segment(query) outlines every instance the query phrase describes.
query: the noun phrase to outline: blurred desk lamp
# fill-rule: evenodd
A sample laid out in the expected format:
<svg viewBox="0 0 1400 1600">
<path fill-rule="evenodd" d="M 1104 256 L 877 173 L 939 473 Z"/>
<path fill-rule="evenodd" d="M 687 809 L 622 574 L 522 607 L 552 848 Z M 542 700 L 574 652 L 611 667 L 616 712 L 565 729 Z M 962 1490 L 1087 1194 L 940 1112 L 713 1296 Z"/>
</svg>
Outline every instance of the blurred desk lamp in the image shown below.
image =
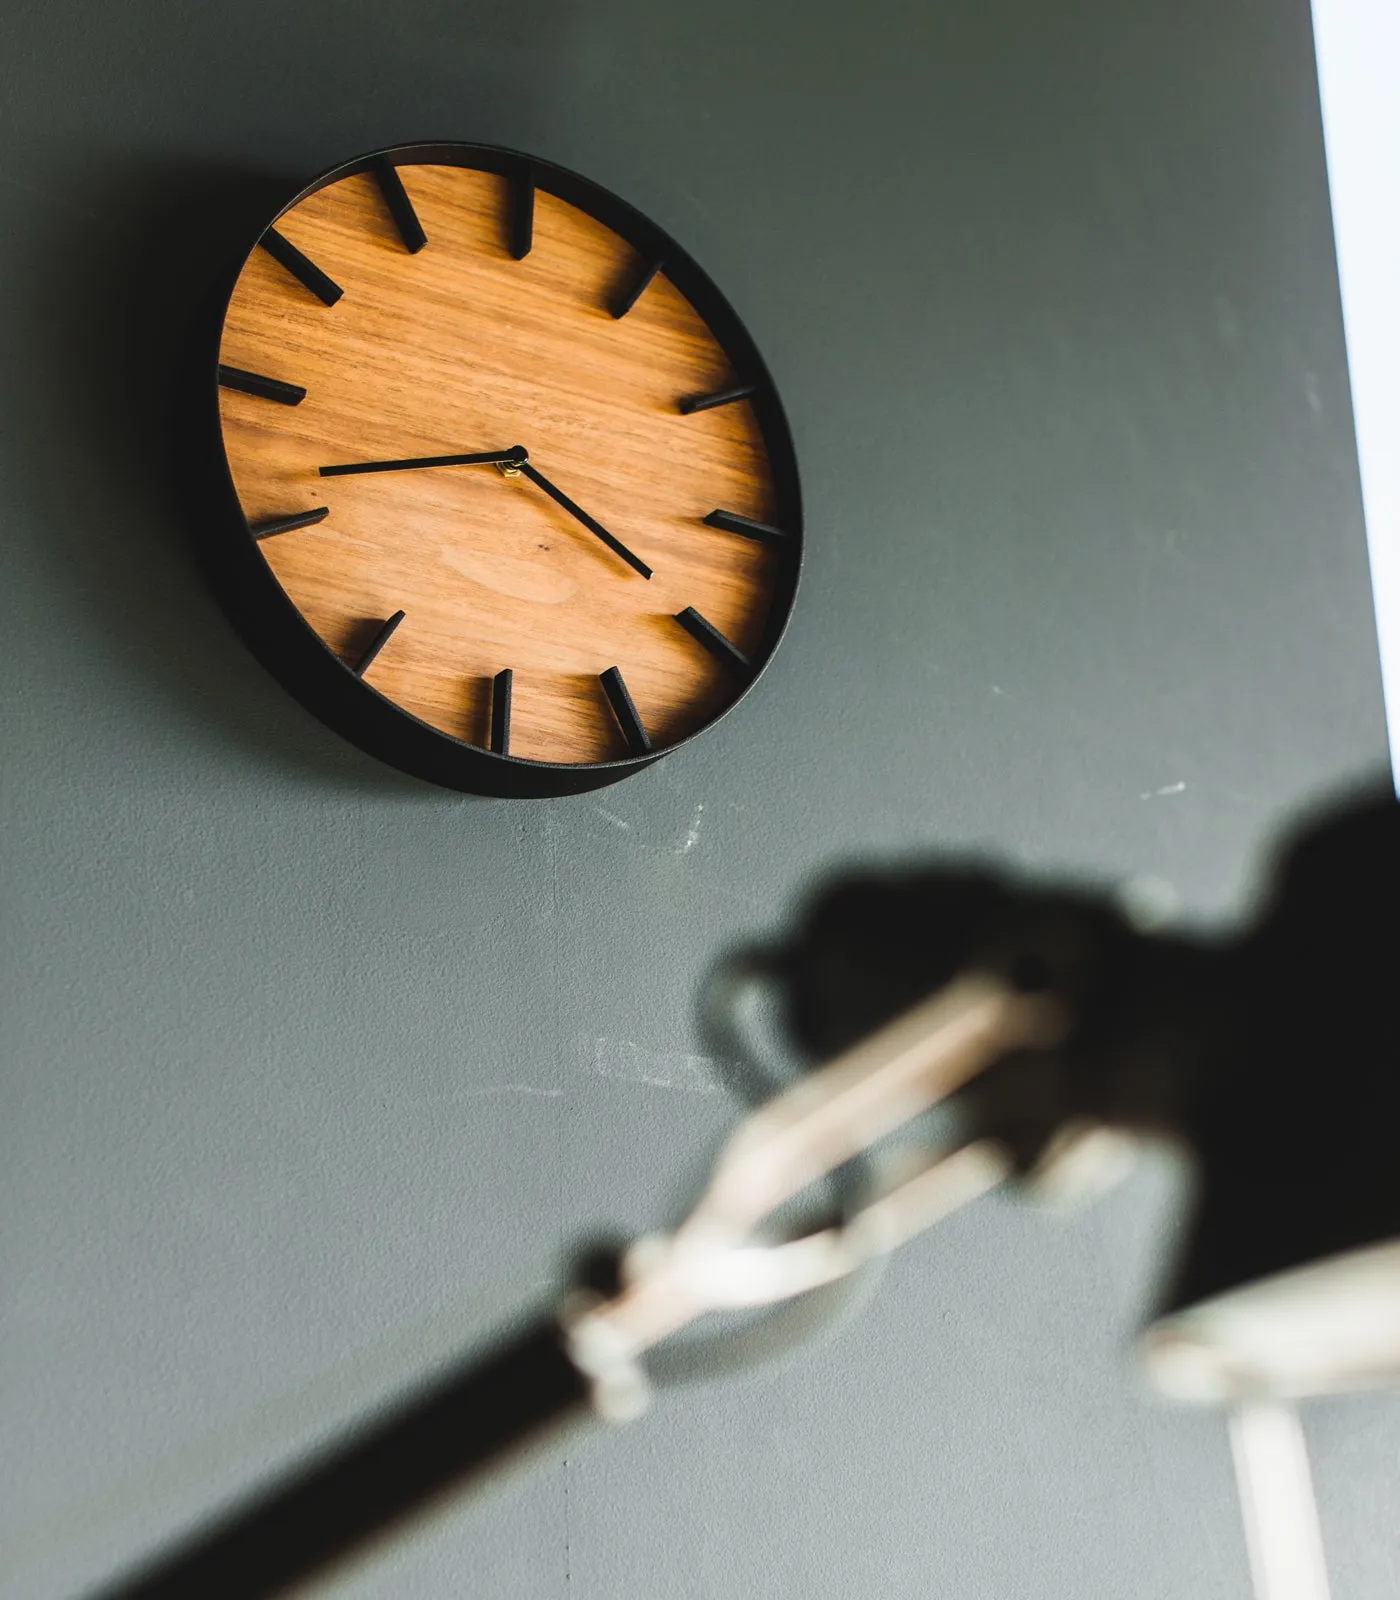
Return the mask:
<svg viewBox="0 0 1400 1600">
<path fill-rule="evenodd" d="M 1166 1298 L 1140 1347 L 1150 1381 L 1171 1398 L 1227 1406 L 1257 1600 L 1327 1600 L 1327 1581 L 1303 1438 L 1292 1405 L 1298 1398 L 1400 1381 L 1400 1013 L 1395 1006 L 1393 908 L 1400 898 L 1400 809 L 1389 801 L 1342 815 L 1300 838 L 1255 928 L 1229 943 L 1148 933 L 1104 899 L 1025 887 L 989 871 L 892 870 L 840 880 L 823 891 L 777 946 L 731 956 L 708 986 L 704 1024 L 736 1087 L 760 1103 L 725 1144 L 701 1199 L 674 1232 L 589 1258 L 556 1308 L 525 1335 L 463 1366 L 108 1593 L 112 1600 L 241 1600 L 286 1592 L 446 1494 L 489 1479 L 527 1444 L 551 1443 L 566 1424 L 636 1417 L 670 1359 L 721 1368 L 804 1337 L 861 1271 L 959 1206 L 1007 1180 L 1063 1194 L 1093 1190 L 1135 1140 L 1168 1138 L 1189 1152 L 1197 1177 L 1196 1210 Z M 753 999 L 766 993 L 809 1070 L 780 1086 L 755 1064 Z M 727 1325 L 698 1343 L 683 1332 L 702 1319 Z"/>
</svg>

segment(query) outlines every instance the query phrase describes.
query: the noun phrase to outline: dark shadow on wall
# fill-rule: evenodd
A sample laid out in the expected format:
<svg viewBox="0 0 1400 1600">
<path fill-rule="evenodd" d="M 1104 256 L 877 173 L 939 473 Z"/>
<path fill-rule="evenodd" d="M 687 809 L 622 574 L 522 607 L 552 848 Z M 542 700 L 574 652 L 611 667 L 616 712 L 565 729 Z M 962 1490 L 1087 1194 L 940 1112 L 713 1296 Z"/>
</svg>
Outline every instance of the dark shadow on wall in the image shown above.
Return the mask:
<svg viewBox="0 0 1400 1600">
<path fill-rule="evenodd" d="M 311 175 L 228 166 L 133 163 L 105 174 L 98 208 L 67 200 L 34 207 L 38 249 L 30 254 L 25 393 L 14 464 L 24 475 L 38 530 L 30 560 L 48 564 L 47 584 L 59 610 L 78 606 L 76 625 L 87 653 L 133 675 L 173 729 L 228 744 L 233 759 L 276 768 L 280 779 L 431 798 L 444 793 L 367 757 L 317 722 L 257 664 L 218 607 L 198 558 L 198 541 L 207 532 L 191 473 L 192 451 L 211 448 L 189 425 L 212 374 L 195 360 L 217 326 L 219 298 L 261 228 Z"/>
</svg>

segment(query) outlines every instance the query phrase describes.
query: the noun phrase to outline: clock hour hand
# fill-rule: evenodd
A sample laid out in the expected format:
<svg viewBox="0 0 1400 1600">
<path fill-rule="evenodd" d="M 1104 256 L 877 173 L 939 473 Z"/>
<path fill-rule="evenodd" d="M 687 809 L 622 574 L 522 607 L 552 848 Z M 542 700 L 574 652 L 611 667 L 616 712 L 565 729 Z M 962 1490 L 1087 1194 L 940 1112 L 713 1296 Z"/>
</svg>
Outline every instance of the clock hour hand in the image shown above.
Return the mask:
<svg viewBox="0 0 1400 1600">
<path fill-rule="evenodd" d="M 321 476 L 337 476 L 425 468 L 474 465 L 492 465 L 514 467 L 521 465 L 526 455 L 525 447 L 517 445 L 504 450 L 322 466 L 318 469 Z"/>
<path fill-rule="evenodd" d="M 653 570 L 535 468 L 523 453 L 511 463 L 525 476 L 598 538 L 644 578 L 651 579 Z"/>
</svg>

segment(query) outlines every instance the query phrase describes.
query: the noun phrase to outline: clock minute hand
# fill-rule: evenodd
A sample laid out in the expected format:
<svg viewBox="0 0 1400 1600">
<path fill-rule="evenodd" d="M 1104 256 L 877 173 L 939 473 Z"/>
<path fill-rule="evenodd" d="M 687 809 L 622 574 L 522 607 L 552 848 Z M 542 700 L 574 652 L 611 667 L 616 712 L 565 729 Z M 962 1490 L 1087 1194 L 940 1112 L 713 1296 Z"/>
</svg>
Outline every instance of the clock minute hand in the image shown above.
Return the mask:
<svg viewBox="0 0 1400 1600">
<path fill-rule="evenodd" d="M 644 578 L 651 579 L 654 571 L 606 529 L 546 478 L 522 454 L 511 463 L 524 475 L 591 532 Z"/>
<path fill-rule="evenodd" d="M 516 445 L 504 450 L 322 466 L 318 470 L 321 476 L 337 476 L 414 469 L 453 466 L 478 465 L 519 466 L 523 464 L 526 454 L 525 447 Z"/>
</svg>

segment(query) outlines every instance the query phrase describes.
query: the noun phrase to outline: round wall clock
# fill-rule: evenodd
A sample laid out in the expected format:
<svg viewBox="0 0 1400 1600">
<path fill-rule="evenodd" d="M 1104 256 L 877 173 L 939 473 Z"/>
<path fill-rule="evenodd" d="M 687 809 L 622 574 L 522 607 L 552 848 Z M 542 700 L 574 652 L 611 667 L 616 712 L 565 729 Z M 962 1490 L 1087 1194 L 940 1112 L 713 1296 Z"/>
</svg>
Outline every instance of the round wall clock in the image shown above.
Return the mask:
<svg viewBox="0 0 1400 1600">
<path fill-rule="evenodd" d="M 741 321 L 699 266 L 651 221 L 595 184 L 551 164 L 487 146 L 438 144 L 397 147 L 341 165 L 310 183 L 265 229 L 239 270 L 219 325 L 217 386 L 219 523 L 205 543 L 222 593 L 249 643 L 286 686 L 324 721 L 374 755 L 429 780 L 485 795 L 548 796 L 596 788 L 642 768 L 716 720 L 745 694 L 774 652 L 793 603 L 801 555 L 800 495 L 792 444 L 776 390 Z"/>
</svg>

